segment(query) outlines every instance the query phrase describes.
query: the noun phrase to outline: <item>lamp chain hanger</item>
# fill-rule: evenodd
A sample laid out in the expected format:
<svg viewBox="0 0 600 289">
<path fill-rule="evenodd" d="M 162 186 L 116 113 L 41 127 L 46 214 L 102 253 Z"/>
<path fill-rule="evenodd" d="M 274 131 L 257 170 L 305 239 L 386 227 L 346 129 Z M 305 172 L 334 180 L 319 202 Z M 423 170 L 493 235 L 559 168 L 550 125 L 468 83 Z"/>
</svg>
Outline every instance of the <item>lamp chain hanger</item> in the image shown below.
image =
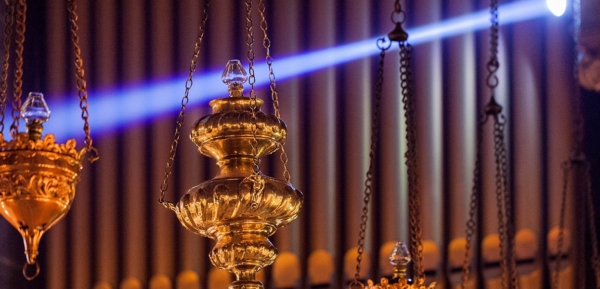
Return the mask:
<svg viewBox="0 0 600 289">
<path fill-rule="evenodd" d="M 93 145 L 93 140 L 91 136 L 90 127 L 88 120 L 89 118 L 88 106 L 89 108 L 87 87 L 86 83 L 82 57 L 81 56 L 81 50 L 79 44 L 78 29 L 79 29 L 77 24 L 78 16 L 76 12 L 76 7 L 75 0 L 68 0 L 68 5 L 69 19 L 71 26 L 70 28 L 72 36 L 72 41 L 75 58 L 75 67 L 76 83 L 78 90 L 78 96 L 80 101 L 81 117 L 84 122 L 83 130 L 85 134 L 84 142 L 86 146 L 87 153 L 90 153 L 88 159 L 90 163 L 95 162 L 99 157 L 97 149 Z"/>
<path fill-rule="evenodd" d="M 364 186 L 364 193 L 363 206 L 360 226 L 359 237 L 356 262 L 357 260 L 356 271 L 353 282 L 349 285 L 360 285 L 360 275 L 362 258 L 364 251 L 366 233 L 368 218 L 369 205 L 373 189 L 373 176 L 375 168 L 375 159 L 377 151 L 377 146 L 379 131 L 379 125 L 381 112 L 380 107 L 382 93 L 383 89 L 385 52 L 389 49 L 390 46 L 384 47 L 385 38 L 380 38 L 377 43 L 380 50 L 380 56 L 377 77 L 377 82 L 375 92 L 375 98 L 371 126 L 370 146 L 369 157 L 369 165 Z"/>
<path fill-rule="evenodd" d="M 4 125 L 6 105 L 7 96 L 8 80 L 8 72 L 10 57 L 10 53 L 12 37 L 12 33 L 14 22 L 14 0 L 8 0 L 6 3 L 6 12 L 4 20 L 5 27 L 4 30 L 4 46 L 3 63 L 2 78 L 0 86 L 0 133 L 3 133 L 4 129 Z"/>
<path fill-rule="evenodd" d="M 411 254 L 414 259 L 414 277 L 413 286 L 424 286 L 425 279 L 422 264 L 422 236 L 420 212 L 420 194 L 418 188 L 418 179 L 416 145 L 416 124 L 414 102 L 413 76 L 411 65 L 413 48 L 407 41 L 408 35 L 402 27 L 406 17 L 399 0 L 396 0 L 390 20 L 397 26 L 388 36 L 391 43 L 385 48 L 385 38 L 378 39 L 377 44 L 381 52 L 378 72 L 371 132 L 371 143 L 369 157 L 369 168 L 366 175 L 363 213 L 361 219 L 356 272 L 355 277 L 349 286 L 362 285 L 359 280 L 360 276 L 361 263 L 367 227 L 369 202 L 373 192 L 374 158 L 375 160 L 378 137 L 380 117 L 380 103 L 383 86 L 383 71 L 385 51 L 390 48 L 392 42 L 398 42 L 400 52 L 400 60 L 399 67 L 401 92 L 403 96 L 402 100 L 405 113 L 406 127 L 407 150 L 404 154 L 408 171 L 409 197 L 409 207 Z"/>
<path fill-rule="evenodd" d="M 165 172 L 163 181 L 160 187 L 160 197 L 158 202 L 168 209 L 174 210 L 175 206 L 171 201 L 165 201 L 165 194 L 168 189 L 168 184 L 170 176 L 172 172 L 177 149 L 181 134 L 181 129 L 185 116 L 186 107 L 189 101 L 189 92 L 193 84 L 193 75 L 196 70 L 202 41 L 204 37 L 206 24 L 211 0 L 205 0 L 204 3 L 203 16 L 200 24 L 198 28 L 198 32 L 192 57 L 189 70 L 189 74 L 185 84 L 185 90 L 181 102 L 181 108 L 177 118 L 173 141 L 170 148 L 169 155 L 165 168 Z"/>
<path fill-rule="evenodd" d="M 491 98 L 484 108 L 484 115 L 477 123 L 477 150 L 474 172 L 472 193 L 470 198 L 469 215 L 466 228 L 466 250 L 463 265 L 462 288 L 464 289 L 469 278 L 469 259 L 473 236 L 475 234 L 476 222 L 475 210 L 478 204 L 479 191 L 478 186 L 480 181 L 481 167 L 481 149 L 483 127 L 491 115 L 493 119 L 494 152 L 496 173 L 495 178 L 495 190 L 497 205 L 497 216 L 501 270 L 501 287 L 514 289 L 518 288 L 516 270 L 516 263 L 514 249 L 514 237 L 515 233 L 512 206 L 512 198 L 508 190 L 508 164 L 505 139 L 505 128 L 506 120 L 502 112 L 502 106 L 495 100 L 495 91 L 499 83 L 497 72 L 499 68 L 498 52 L 499 38 L 498 0 L 490 0 L 490 58 L 487 64 L 488 75 L 486 79 L 486 85 L 490 90 Z"/>
<path fill-rule="evenodd" d="M 400 52 L 400 63 L 401 85 L 403 97 L 402 100 L 404 105 L 406 130 L 407 150 L 405 154 L 408 178 L 409 204 L 411 255 L 413 256 L 414 278 L 418 285 L 424 283 L 424 270 L 422 266 L 422 234 L 420 212 L 421 208 L 420 199 L 420 193 L 418 185 L 417 157 L 416 144 L 416 124 L 413 82 L 413 77 L 411 65 L 413 48 L 408 42 L 404 41 L 399 43 Z"/>
<path fill-rule="evenodd" d="M 10 127 L 10 131 L 13 138 L 16 138 L 18 131 L 20 115 L 20 111 L 22 103 L 21 99 L 22 91 L 23 61 L 24 43 L 25 39 L 26 21 L 26 15 L 27 5 L 26 0 L 17 0 L 15 9 L 16 13 L 15 28 L 16 32 L 15 37 L 16 48 L 15 49 L 16 56 L 15 63 L 14 81 L 13 100 L 13 104 L 11 113 L 13 121 Z"/>
<path fill-rule="evenodd" d="M 265 183 L 261 175 L 260 166 L 260 159 L 257 157 L 258 153 L 258 144 L 257 133 L 258 129 L 257 122 L 258 104 L 254 85 L 256 81 L 255 75 L 254 64 L 255 54 L 253 50 L 254 38 L 252 28 L 253 30 L 252 7 L 252 0 L 245 0 L 246 8 L 246 26 L 247 32 L 246 43 L 248 47 L 247 58 L 249 62 L 248 78 L 248 82 L 250 85 L 250 91 L 249 95 L 251 112 L 252 112 L 251 123 L 252 141 L 251 141 L 253 160 L 253 173 L 244 179 L 244 181 L 252 182 L 252 188 L 253 192 L 250 204 L 251 207 L 258 207 L 258 199 L 264 188 Z"/>
<path fill-rule="evenodd" d="M 265 57 L 269 72 L 269 77 L 271 96 L 275 115 L 279 120 L 281 117 L 279 106 L 279 99 L 277 90 L 276 85 L 276 80 L 273 68 L 273 59 L 270 52 L 271 42 L 267 34 L 268 26 L 265 15 L 266 6 L 264 0 L 259 0 L 259 10 L 261 18 L 260 27 L 263 33 L 263 46 L 265 49 L 266 57 Z M 289 171 L 287 166 L 289 159 L 285 151 L 284 144 L 281 144 L 280 147 L 281 151 L 280 155 L 280 159 L 283 165 L 283 175 L 286 182 L 291 183 L 291 175 Z"/>
</svg>

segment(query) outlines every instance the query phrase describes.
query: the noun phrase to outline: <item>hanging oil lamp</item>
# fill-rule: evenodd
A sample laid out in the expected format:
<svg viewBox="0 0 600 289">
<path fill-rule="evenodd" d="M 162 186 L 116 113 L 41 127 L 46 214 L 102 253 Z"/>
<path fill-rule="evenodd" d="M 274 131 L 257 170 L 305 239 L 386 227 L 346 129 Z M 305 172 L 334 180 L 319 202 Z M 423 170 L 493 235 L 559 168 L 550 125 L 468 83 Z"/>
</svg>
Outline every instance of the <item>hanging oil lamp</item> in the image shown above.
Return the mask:
<svg viewBox="0 0 600 289">
<path fill-rule="evenodd" d="M 184 227 L 197 234 L 217 241 L 209 255 L 211 262 L 217 267 L 235 274 L 236 278 L 228 289 L 263 289 L 263 284 L 256 280 L 256 272 L 273 263 L 278 252 L 268 238 L 279 228 L 296 219 L 303 203 L 303 194 L 291 185 L 286 156 L 283 146 L 287 133 L 286 125 L 280 118 L 277 95 L 270 54 L 266 26 L 261 26 L 265 40 L 263 44 L 267 54 L 267 63 L 269 67 L 274 114 L 263 113 L 260 109 L 264 101 L 256 97 L 254 89 L 254 54 L 252 48 L 252 0 L 246 0 L 249 59 L 249 75 L 238 60 L 229 60 L 222 75 L 222 80 L 228 87 L 229 97 L 211 100 L 212 113 L 199 119 L 192 129 L 190 136 L 201 154 L 216 159 L 220 171 L 215 177 L 192 188 L 175 204 L 164 200 L 175 155 L 188 96 L 191 86 L 206 22 L 210 0 L 207 0 L 197 39 L 181 109 L 177 123 L 173 142 L 167 163 L 159 203 L 174 211 Z M 260 158 L 279 150 L 284 167 L 284 179 L 278 179 L 264 175 L 260 170 Z M 248 80 L 251 91 L 245 97 L 243 84 Z M 260 0 L 259 11 L 264 22 L 264 3 Z"/>
<path fill-rule="evenodd" d="M 228 98 L 215 99 L 210 102 L 213 113 L 198 120 L 192 130 L 190 137 L 201 153 L 217 160 L 220 171 L 215 178 L 204 182 L 190 189 L 173 209 L 181 223 L 191 231 L 217 241 L 216 245 L 210 253 L 210 259 L 215 266 L 235 274 L 237 279 L 230 288 L 263 288 L 262 284 L 255 280 L 255 273 L 264 267 L 272 264 L 277 256 L 276 249 L 268 239 L 278 228 L 287 224 L 297 218 L 303 199 L 302 194 L 289 183 L 283 180 L 261 175 L 254 175 L 254 159 L 275 152 L 286 138 L 286 125 L 275 116 L 257 111 L 254 125 L 252 121 L 251 98 L 242 96 L 243 84 L 248 76 L 238 60 L 233 60 L 228 63 L 223 75 L 223 82 L 227 84 L 230 94 Z M 253 140 L 256 139 L 256 154 L 253 154 Z M 261 99 L 256 99 L 258 110 L 262 103 Z M 256 132 L 252 132 L 252 126 L 256 126 Z"/>
<path fill-rule="evenodd" d="M 10 130 L 11 139 L 5 139 L 4 130 L 4 113 L 6 105 L 7 76 L 10 41 L 5 41 L 4 67 L 0 97 L 0 214 L 19 231 L 23 239 L 25 249 L 26 261 L 23 271 L 25 278 L 31 280 L 39 274 L 38 249 L 42 235 L 57 222 L 66 215 L 73 202 L 84 155 L 88 152 L 94 152 L 89 161 L 97 160 L 97 152 L 92 146 L 87 108 L 87 94 L 77 37 L 75 5 L 72 0 L 68 1 L 68 9 L 71 22 L 75 52 L 76 75 L 85 134 L 85 147 L 80 150 L 76 149 L 76 141 L 71 139 L 62 144 L 55 141 L 54 135 L 50 134 L 43 136 L 43 125 L 50 117 L 50 110 L 45 101 L 42 93 L 32 92 L 21 106 L 22 60 L 25 25 L 26 0 L 12 0 L 7 2 L 7 26 L 4 39 L 10 39 L 10 33 L 6 33 L 12 30 L 13 18 L 16 18 L 16 65 L 13 106 L 12 111 L 13 120 Z M 26 121 L 27 132 L 18 132 L 20 117 Z"/>
</svg>

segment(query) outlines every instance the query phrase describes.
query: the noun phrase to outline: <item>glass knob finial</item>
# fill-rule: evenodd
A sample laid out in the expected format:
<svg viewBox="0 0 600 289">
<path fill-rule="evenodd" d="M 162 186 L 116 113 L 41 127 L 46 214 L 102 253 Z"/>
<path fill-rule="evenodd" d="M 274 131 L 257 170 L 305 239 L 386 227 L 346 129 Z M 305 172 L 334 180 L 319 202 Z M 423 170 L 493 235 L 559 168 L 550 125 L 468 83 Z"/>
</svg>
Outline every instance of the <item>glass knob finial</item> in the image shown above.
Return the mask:
<svg viewBox="0 0 600 289">
<path fill-rule="evenodd" d="M 241 64 L 239 60 L 235 59 L 228 61 L 222 75 L 222 81 L 229 86 L 237 86 L 241 85 L 247 81 L 248 75 Z"/>
<path fill-rule="evenodd" d="M 412 260 L 411 257 L 410 253 L 406 245 L 402 242 L 397 242 L 394 246 L 391 253 L 389 257 L 390 263 L 395 266 L 399 265 L 404 266 L 405 266 Z"/>
<path fill-rule="evenodd" d="M 48 107 L 45 101 L 42 93 L 38 92 L 30 92 L 27 98 L 21 108 L 21 116 L 26 120 L 27 124 L 38 123 L 36 124 L 41 124 L 47 121 L 50 117 L 51 112 Z"/>
</svg>

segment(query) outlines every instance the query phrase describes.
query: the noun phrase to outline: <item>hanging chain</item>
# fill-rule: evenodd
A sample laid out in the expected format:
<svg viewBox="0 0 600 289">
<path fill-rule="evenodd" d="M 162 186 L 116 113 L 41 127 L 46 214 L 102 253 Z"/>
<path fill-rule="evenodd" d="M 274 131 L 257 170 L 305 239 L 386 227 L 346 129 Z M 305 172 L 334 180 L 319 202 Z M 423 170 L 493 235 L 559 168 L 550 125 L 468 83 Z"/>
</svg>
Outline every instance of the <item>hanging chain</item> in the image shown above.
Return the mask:
<svg viewBox="0 0 600 289">
<path fill-rule="evenodd" d="M 12 114 L 13 122 L 10 127 L 11 135 L 15 138 L 18 133 L 21 103 L 23 67 L 23 56 L 26 25 L 26 13 L 27 7 L 26 0 L 18 0 L 16 4 L 16 34 L 15 38 L 16 46 L 15 73 L 13 97 L 13 103 Z"/>
<path fill-rule="evenodd" d="M 491 97 L 490 101 L 485 108 L 486 113 L 493 116 L 494 120 L 494 151 L 496 166 L 496 195 L 498 214 L 498 232 L 500 240 L 502 287 L 514 289 L 518 288 L 516 270 L 516 263 L 514 249 L 514 238 L 515 232 L 512 208 L 512 197 L 508 191 L 508 165 L 505 138 L 505 117 L 502 113 L 502 107 L 495 101 L 495 90 L 498 85 L 499 81 L 496 73 L 499 68 L 498 54 L 499 38 L 498 0 L 491 0 L 490 11 L 490 19 L 491 23 L 490 32 L 490 59 L 487 65 L 488 72 L 487 83 L 491 93 Z"/>
<path fill-rule="evenodd" d="M 473 174 L 473 185 L 471 191 L 469 207 L 469 215 L 466 228 L 466 239 L 465 254 L 462 267 L 462 277 L 461 288 L 465 289 L 470 276 L 470 269 L 471 249 L 473 241 L 473 236 L 475 235 L 477 223 L 476 213 L 479 202 L 480 189 L 481 167 L 483 135 L 483 127 L 487 121 L 487 117 L 485 114 L 482 119 L 477 122 L 476 135 L 476 156 Z"/>
<path fill-rule="evenodd" d="M 259 6 L 258 6 L 261 18 L 260 27 L 263 33 L 263 46 L 266 52 L 266 61 L 268 68 L 269 72 L 269 76 L 271 95 L 273 103 L 274 113 L 277 118 L 281 118 L 280 114 L 278 94 L 276 90 L 276 81 L 273 69 L 273 59 L 270 52 L 271 42 L 267 34 L 268 26 L 265 15 L 266 6 L 265 5 L 264 0 L 259 0 Z"/>
<path fill-rule="evenodd" d="M 467 222 L 465 259 L 463 261 L 463 274 L 461 287 L 464 289 L 469 276 L 470 252 L 473 236 L 475 232 L 476 220 L 475 214 L 478 201 L 478 187 L 480 179 L 481 165 L 481 148 L 483 127 L 490 115 L 494 120 L 493 134 L 494 138 L 494 152 L 496 168 L 495 181 L 495 189 L 497 205 L 497 215 L 501 269 L 501 288 L 517 289 L 516 263 L 514 249 L 514 236 L 515 232 L 513 220 L 512 199 L 508 191 L 508 162 L 504 135 L 505 129 L 505 118 L 502 112 L 502 106 L 498 104 L 495 98 L 495 90 L 499 83 L 496 73 L 499 68 L 498 53 L 499 35 L 498 0 L 491 0 L 490 11 L 490 59 L 487 64 L 488 75 L 486 79 L 486 84 L 490 90 L 491 99 L 484 109 L 484 118 L 478 123 L 477 132 L 477 149 L 472 191 L 469 210 L 469 218 Z"/>
<path fill-rule="evenodd" d="M 407 150 L 405 154 L 408 176 L 409 206 L 410 231 L 411 251 L 413 257 L 414 277 L 418 285 L 424 282 L 424 273 L 422 265 L 422 236 L 420 213 L 420 196 L 418 180 L 416 142 L 416 128 L 414 91 L 412 85 L 413 76 L 411 67 L 412 51 L 412 46 L 406 42 L 399 42 L 400 52 L 400 71 L 402 95 L 403 95 L 402 101 L 404 105 L 406 129 Z"/>
<path fill-rule="evenodd" d="M 93 141 L 91 135 L 89 122 L 88 121 L 89 117 L 88 106 L 89 106 L 87 88 L 85 78 L 85 73 L 83 65 L 83 61 L 81 55 L 81 50 L 79 44 L 79 38 L 77 33 L 79 28 L 77 24 L 78 16 L 76 12 L 76 7 L 75 0 L 69 0 L 68 3 L 69 20 L 71 25 L 72 42 L 75 56 L 75 67 L 76 83 L 78 90 L 78 96 L 80 101 L 81 117 L 84 122 L 83 130 L 85 134 L 84 142 L 86 146 L 86 149 L 90 154 L 88 158 L 89 162 L 92 163 L 99 159 L 99 155 L 97 149 L 93 145 Z"/>
<path fill-rule="evenodd" d="M 384 73 L 384 63 L 385 53 L 389 46 L 385 47 L 383 45 L 385 41 L 384 37 L 377 40 L 377 45 L 380 50 L 380 57 L 377 76 L 377 82 L 375 92 L 375 98 L 371 126 L 369 161 L 369 166 L 366 175 L 363 204 L 360 228 L 356 262 L 357 260 L 356 272 L 352 284 L 360 284 L 360 274 L 362 258 L 363 257 L 367 226 L 369 205 L 373 189 L 373 176 L 375 168 L 375 161 L 377 146 L 379 131 L 380 116 L 381 114 L 380 106 L 383 89 Z"/>
<path fill-rule="evenodd" d="M 508 194 L 506 191 L 506 154 L 504 148 L 504 121 L 498 118 L 503 116 L 501 114 L 494 117 L 494 154 L 496 165 L 496 175 L 495 177 L 497 214 L 498 228 L 498 234 L 500 241 L 500 271 L 502 288 L 507 288 L 507 281 L 510 277 L 510 263 L 508 263 L 508 243 L 510 239 L 508 237 L 508 225 L 509 219 L 506 200 Z"/>
<path fill-rule="evenodd" d="M 562 249 L 564 241 L 564 227 L 566 211 L 566 200 L 568 189 L 568 185 L 569 173 L 571 169 L 571 166 L 569 162 L 564 162 L 561 166 L 563 172 L 561 202 L 559 218 L 559 230 L 557 244 L 557 249 L 554 274 L 552 285 L 552 289 L 559 289 L 559 275 L 562 257 L 563 254 Z"/>
<path fill-rule="evenodd" d="M 2 80 L 0 86 L 0 133 L 4 134 L 4 124 L 6 105 L 7 96 L 8 80 L 8 75 L 10 55 L 10 49 L 12 38 L 12 30 L 13 30 L 15 2 L 14 0 L 10 0 L 6 2 L 6 12 L 4 21 L 5 25 L 4 32 L 4 54 L 3 63 Z"/>
<path fill-rule="evenodd" d="M 263 32 L 263 46 L 266 52 L 266 61 L 269 71 L 269 76 L 271 95 L 274 111 L 275 116 L 279 119 L 281 119 L 280 111 L 279 106 L 279 100 L 278 93 L 276 87 L 276 80 L 275 75 L 273 69 L 273 59 L 270 52 L 271 42 L 267 34 L 268 26 L 265 15 L 265 11 L 266 9 L 264 0 L 259 0 L 259 10 L 261 18 L 260 27 Z M 289 171 L 287 166 L 289 159 L 285 151 L 284 144 L 281 144 L 280 147 L 281 152 L 280 155 L 280 159 L 283 165 L 283 175 L 286 182 L 291 183 L 291 175 Z"/>
<path fill-rule="evenodd" d="M 175 207 L 173 203 L 164 200 L 166 191 L 168 190 L 168 182 L 173 169 L 173 165 L 175 158 L 177 149 L 181 134 L 181 128 L 184 120 L 186 107 L 189 101 L 189 92 L 193 84 L 193 75 L 196 70 L 202 41 L 205 33 L 205 28 L 208 17 L 208 13 L 211 0 L 205 0 L 204 4 L 203 17 L 199 26 L 193 54 L 189 70 L 189 74 L 185 84 L 185 90 L 184 95 L 181 101 L 181 108 L 176 123 L 174 135 L 165 169 L 164 179 L 160 187 L 160 197 L 158 202 L 168 209 L 175 210 Z"/>
<path fill-rule="evenodd" d="M 260 160 L 258 156 L 258 141 L 257 137 L 258 127 L 257 120 L 258 108 L 258 104 L 254 87 L 255 83 L 255 77 L 254 62 L 255 54 L 253 50 L 254 38 L 252 28 L 253 30 L 252 9 L 252 0 L 245 0 L 246 8 L 246 14 L 247 42 L 248 50 L 247 55 L 249 63 L 249 73 L 248 82 L 251 86 L 250 95 L 250 106 L 252 114 L 251 122 L 252 140 L 251 142 L 253 159 L 253 173 L 244 179 L 244 181 L 248 181 L 252 183 L 252 195 L 250 205 L 254 209 L 258 208 L 258 202 L 263 191 L 265 182 L 261 175 L 260 168 Z"/>
<path fill-rule="evenodd" d="M 498 7 L 498 0 L 491 0 L 490 13 L 490 19 L 491 23 L 490 30 L 490 59 L 487 64 L 488 75 L 486 81 L 487 85 L 490 89 L 492 97 L 493 99 L 495 94 L 494 91 L 498 85 L 499 81 L 496 73 L 499 68 L 498 52 L 499 38 L 499 30 Z"/>
</svg>

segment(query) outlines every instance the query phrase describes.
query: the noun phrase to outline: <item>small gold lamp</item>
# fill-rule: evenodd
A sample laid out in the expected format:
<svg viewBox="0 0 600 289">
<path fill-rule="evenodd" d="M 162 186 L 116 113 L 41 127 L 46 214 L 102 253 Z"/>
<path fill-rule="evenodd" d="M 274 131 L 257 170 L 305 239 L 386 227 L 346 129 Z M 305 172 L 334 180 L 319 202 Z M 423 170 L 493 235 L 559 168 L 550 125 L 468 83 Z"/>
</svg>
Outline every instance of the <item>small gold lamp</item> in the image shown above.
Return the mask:
<svg viewBox="0 0 600 289">
<path fill-rule="evenodd" d="M 19 133 L 12 140 L 8 141 L 0 133 L 0 214 L 17 229 L 23 238 L 27 262 L 22 273 L 29 279 L 35 278 L 39 271 L 37 260 L 39 243 L 43 234 L 65 215 L 69 209 L 75 196 L 75 187 L 79 179 L 82 157 L 85 153 L 85 148 L 79 151 L 76 148 L 76 141 L 71 139 L 64 144 L 56 144 L 53 134 L 49 134 L 42 138 L 43 123 L 49 119 L 50 111 L 41 93 L 31 92 L 21 109 L 21 116 L 27 121 L 27 133 Z M 29 265 L 35 266 L 35 273 L 29 274 L 27 270 Z"/>
<path fill-rule="evenodd" d="M 55 142 L 55 137 L 51 133 L 42 137 L 43 125 L 50 117 L 50 110 L 45 102 L 43 94 L 38 92 L 31 92 L 23 104 L 21 104 L 23 67 L 23 56 L 25 36 L 27 0 L 6 0 L 5 16 L 3 69 L 0 82 L 0 214 L 19 231 L 23 239 L 25 250 L 26 262 L 22 272 L 26 279 L 31 280 L 39 274 L 38 249 L 42 235 L 67 213 L 73 201 L 84 155 L 89 152 L 93 154 L 89 157 L 90 163 L 98 159 L 97 152 L 93 146 L 90 132 L 87 93 L 81 51 L 78 43 L 76 6 L 74 0 L 66 0 L 75 58 L 75 73 L 82 119 L 84 123 L 85 147 L 80 150 L 76 150 L 76 141 L 72 139 L 63 144 Z M 15 33 L 15 67 L 10 132 L 11 140 L 5 139 L 4 130 L 4 117 L 7 104 L 7 78 L 9 67 L 10 49 L 13 29 Z M 26 122 L 27 132 L 19 132 L 19 122 L 22 117 Z"/>
<path fill-rule="evenodd" d="M 431 289 L 435 288 L 436 284 L 435 282 L 431 283 L 429 287 L 424 286 L 424 279 L 420 278 L 411 284 L 409 284 L 406 272 L 407 272 L 408 265 L 412 259 L 409 251 L 406 245 L 402 242 L 397 242 L 392 251 L 389 258 L 390 262 L 394 267 L 394 273 L 391 281 L 386 278 L 381 278 L 380 284 L 374 284 L 373 280 L 368 280 L 365 288 L 370 289 Z"/>
</svg>

